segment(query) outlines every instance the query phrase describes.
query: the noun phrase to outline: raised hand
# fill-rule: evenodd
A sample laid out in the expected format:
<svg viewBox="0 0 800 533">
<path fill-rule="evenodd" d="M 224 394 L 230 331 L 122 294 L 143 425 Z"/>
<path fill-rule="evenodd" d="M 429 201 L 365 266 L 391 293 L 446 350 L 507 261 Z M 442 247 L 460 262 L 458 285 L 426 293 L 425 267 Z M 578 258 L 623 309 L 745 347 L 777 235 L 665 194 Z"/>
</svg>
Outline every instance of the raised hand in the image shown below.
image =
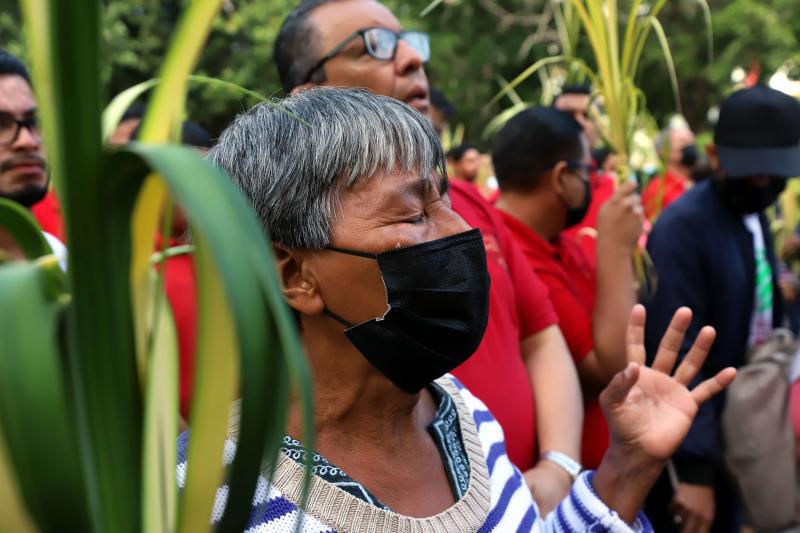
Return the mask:
<svg viewBox="0 0 800 533">
<path fill-rule="evenodd" d="M 651 369 L 645 366 L 644 330 L 645 322 L 645 309 L 639 305 L 631 312 L 627 337 L 629 364 L 623 372 L 618 373 L 600 397 L 601 404 L 606 414 L 612 438 L 626 448 L 657 460 L 667 461 L 685 438 L 700 405 L 720 392 L 732 382 L 736 374 L 735 368 L 726 368 L 690 391 L 687 386 L 700 370 L 715 339 L 715 330 L 707 326 L 701 330 L 694 344 L 676 371 L 672 374 L 684 336 L 692 318 L 691 310 L 683 307 L 676 312 L 662 340 Z"/>
<path fill-rule="evenodd" d="M 728 367 L 689 391 L 688 385 L 698 373 L 704 363 L 715 337 L 714 328 L 706 327 L 701 330 L 693 346 L 673 374 L 675 363 L 692 315 L 688 308 L 681 308 L 675 314 L 667 331 L 663 337 L 652 367 L 645 366 L 644 332 L 645 310 L 640 304 L 631 311 L 627 337 L 629 363 L 623 371 L 618 373 L 600 396 L 600 402 L 606 415 L 611 435 L 610 447 L 594 478 L 594 487 L 600 497 L 625 520 L 632 521 L 643 505 L 646 496 L 665 464 L 685 438 L 700 405 L 726 388 L 735 378 L 736 370 Z"/>
</svg>

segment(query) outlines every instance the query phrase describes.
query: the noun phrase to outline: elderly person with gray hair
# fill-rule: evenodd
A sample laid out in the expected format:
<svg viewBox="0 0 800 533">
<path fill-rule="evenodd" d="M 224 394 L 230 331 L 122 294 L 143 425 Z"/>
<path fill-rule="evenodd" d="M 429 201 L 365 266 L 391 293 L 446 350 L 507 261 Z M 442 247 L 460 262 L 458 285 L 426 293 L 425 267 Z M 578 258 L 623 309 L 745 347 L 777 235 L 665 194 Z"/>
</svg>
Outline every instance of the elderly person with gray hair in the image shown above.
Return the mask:
<svg viewBox="0 0 800 533">
<path fill-rule="evenodd" d="M 642 307 L 632 313 L 629 335 L 630 365 L 616 376 L 601 398 L 611 426 L 612 444 L 599 470 L 579 475 L 569 496 L 543 520 L 519 472 L 507 458 L 502 430 L 484 405 L 447 372 L 468 358 L 479 344 L 487 322 L 489 280 L 481 233 L 468 227 L 448 206 L 445 156 L 429 120 L 403 103 L 362 90 L 319 88 L 286 98 L 283 110 L 262 104 L 237 117 L 208 156 L 230 174 L 255 208 L 273 242 L 285 300 L 296 313 L 315 382 L 316 444 L 310 499 L 304 512 L 297 508 L 304 482 L 298 410 L 292 408 L 271 486 L 261 479 L 248 526 L 252 532 L 288 532 L 304 516 L 302 531 L 395 532 L 557 531 L 651 531 L 648 521 L 639 512 L 649 488 L 685 434 L 700 404 L 724 388 L 736 373 L 729 368 L 690 392 L 686 387 L 713 342 L 713 331 L 706 330 L 674 377 L 669 375 L 690 313 L 684 309 L 677 314 L 653 368 L 644 367 Z M 180 456 L 185 457 L 186 436 L 179 439 Z"/>
</svg>

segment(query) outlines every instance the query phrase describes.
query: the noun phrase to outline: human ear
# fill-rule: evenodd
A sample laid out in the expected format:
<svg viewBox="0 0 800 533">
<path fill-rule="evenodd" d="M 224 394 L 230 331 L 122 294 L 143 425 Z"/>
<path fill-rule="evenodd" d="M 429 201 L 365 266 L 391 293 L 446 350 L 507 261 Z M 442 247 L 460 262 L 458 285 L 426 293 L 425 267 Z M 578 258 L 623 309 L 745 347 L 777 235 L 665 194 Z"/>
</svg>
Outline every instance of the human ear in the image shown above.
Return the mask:
<svg viewBox="0 0 800 533">
<path fill-rule="evenodd" d="M 550 172 L 550 178 L 551 188 L 560 195 L 564 193 L 565 187 L 563 176 L 568 170 L 566 161 L 560 161 L 555 164 Z"/>
<path fill-rule="evenodd" d="M 290 249 L 279 244 L 273 244 L 273 248 L 276 259 L 276 265 L 284 298 L 290 307 L 305 315 L 312 315 L 320 313 L 324 310 L 325 305 L 319 292 L 317 282 L 309 265 L 307 252 Z"/>
<path fill-rule="evenodd" d="M 719 157 L 716 148 L 715 144 L 710 144 L 706 146 L 706 153 L 709 159 L 709 165 L 713 170 L 717 170 L 719 167 Z"/>
</svg>

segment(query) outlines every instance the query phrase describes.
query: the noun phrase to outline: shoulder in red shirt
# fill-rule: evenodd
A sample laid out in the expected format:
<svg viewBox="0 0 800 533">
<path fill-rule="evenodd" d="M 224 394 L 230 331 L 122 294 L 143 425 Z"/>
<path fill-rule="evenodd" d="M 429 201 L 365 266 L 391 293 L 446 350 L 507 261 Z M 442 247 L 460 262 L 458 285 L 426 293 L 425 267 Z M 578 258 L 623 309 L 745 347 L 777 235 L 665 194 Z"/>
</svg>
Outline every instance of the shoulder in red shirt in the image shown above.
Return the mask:
<svg viewBox="0 0 800 533">
<path fill-rule="evenodd" d="M 555 324 L 557 319 L 545 287 L 529 268 L 523 254 L 516 246 L 500 215 L 472 186 L 452 181 L 450 192 L 453 208 L 470 226 L 479 228 L 483 234 L 491 283 L 489 321 L 481 344 L 473 356 L 453 372 L 471 391 L 487 405 L 504 430 L 509 458 L 523 472 L 533 466 L 537 459 L 535 405 L 531 383 L 520 349 L 520 341 Z"/>
</svg>

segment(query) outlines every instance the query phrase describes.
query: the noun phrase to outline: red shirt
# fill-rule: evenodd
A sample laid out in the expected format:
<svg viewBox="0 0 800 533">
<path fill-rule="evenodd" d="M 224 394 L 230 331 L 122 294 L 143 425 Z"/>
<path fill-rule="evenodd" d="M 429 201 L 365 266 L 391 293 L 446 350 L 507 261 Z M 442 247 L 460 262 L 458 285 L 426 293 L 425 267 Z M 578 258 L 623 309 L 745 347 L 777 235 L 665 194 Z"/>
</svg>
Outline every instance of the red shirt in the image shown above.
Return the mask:
<svg viewBox="0 0 800 533">
<path fill-rule="evenodd" d="M 663 181 L 663 199 L 659 210 L 659 195 L 662 184 L 662 179 L 658 178 L 652 179 L 645 188 L 642 195 L 642 200 L 645 216 L 651 221 L 672 203 L 680 197 L 689 187 L 689 181 L 670 172 L 666 172 Z"/>
<path fill-rule="evenodd" d="M 557 323 L 557 318 L 547 295 L 547 289 L 531 271 L 524 257 L 513 241 L 498 212 L 470 185 L 451 181 L 452 208 L 469 224 L 480 229 L 483 235 L 491 281 L 489 319 L 486 331 L 480 346 L 470 359 L 453 371 L 472 393 L 486 404 L 505 432 L 507 452 L 512 462 L 523 472 L 532 467 L 537 460 L 535 401 L 529 374 L 521 353 L 520 341 Z"/>
<path fill-rule="evenodd" d="M 516 218 L 503 212 L 504 220 L 528 260 L 530 266 L 547 286 L 549 294 L 559 319 L 559 324 L 577 367 L 593 349 L 592 318 L 595 303 L 596 273 L 580 246 L 572 240 L 561 235 L 552 243 L 545 240 Z M 585 415 L 582 444 L 581 463 L 588 468 L 597 468 L 608 446 L 609 435 L 604 416 L 596 398 L 585 398 Z"/>
<path fill-rule="evenodd" d="M 54 189 L 51 188 L 43 199 L 32 207 L 31 211 L 41 227 L 43 231 L 51 234 L 58 238 L 60 241 L 65 242 L 65 234 L 62 221 L 60 204 Z"/>
<path fill-rule="evenodd" d="M 592 194 L 590 206 L 585 217 L 579 224 L 564 231 L 562 235 L 566 236 L 579 243 L 591 265 L 596 267 L 596 250 L 597 220 L 599 211 L 603 204 L 613 195 L 615 188 L 615 182 L 613 178 L 607 174 L 594 172 L 590 179 Z"/>
</svg>

